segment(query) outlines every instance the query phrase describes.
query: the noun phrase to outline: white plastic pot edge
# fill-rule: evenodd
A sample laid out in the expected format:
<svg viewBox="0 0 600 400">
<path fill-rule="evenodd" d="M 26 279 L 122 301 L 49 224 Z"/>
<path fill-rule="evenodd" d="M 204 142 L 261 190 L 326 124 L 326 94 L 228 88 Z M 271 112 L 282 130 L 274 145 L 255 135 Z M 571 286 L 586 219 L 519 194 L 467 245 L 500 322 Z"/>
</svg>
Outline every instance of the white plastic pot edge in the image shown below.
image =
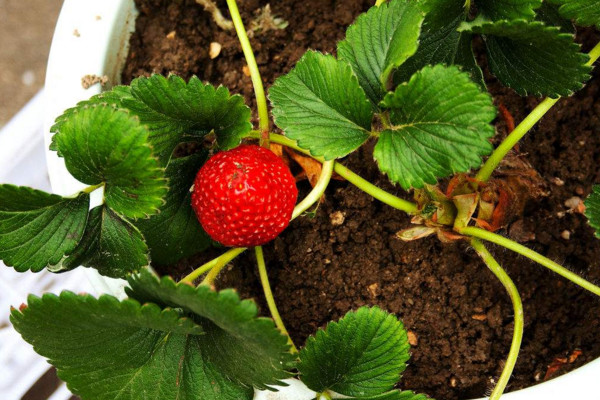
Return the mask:
<svg viewBox="0 0 600 400">
<path fill-rule="evenodd" d="M 100 85 L 95 85 L 86 90 L 82 87 L 81 78 L 87 75 L 107 76 L 111 85 L 118 84 L 121 71 L 127 54 L 129 38 L 135 27 L 135 18 L 137 14 L 132 0 L 65 0 L 54 36 L 47 71 L 46 88 L 47 111 L 44 117 L 45 141 L 48 146 L 51 141 L 50 129 L 56 117 L 62 114 L 64 110 L 100 92 Z M 503 396 L 507 400 L 556 400 L 568 398 L 580 398 L 594 400 L 600 399 L 600 358 L 574 371 L 553 380 Z M 61 195 L 71 195 L 86 186 L 72 178 L 66 169 L 63 160 L 58 157 L 55 152 L 47 151 L 48 168 L 50 179 L 54 192 Z M 293 379 L 285 381 L 291 386 L 277 388 L 278 392 L 263 391 L 256 394 L 255 400 L 309 400 L 314 398 L 314 392 L 298 381 Z M 88 277 L 99 293 L 109 293 L 120 297 L 124 296 L 124 281 L 102 277 L 93 270 L 88 270 Z"/>
</svg>

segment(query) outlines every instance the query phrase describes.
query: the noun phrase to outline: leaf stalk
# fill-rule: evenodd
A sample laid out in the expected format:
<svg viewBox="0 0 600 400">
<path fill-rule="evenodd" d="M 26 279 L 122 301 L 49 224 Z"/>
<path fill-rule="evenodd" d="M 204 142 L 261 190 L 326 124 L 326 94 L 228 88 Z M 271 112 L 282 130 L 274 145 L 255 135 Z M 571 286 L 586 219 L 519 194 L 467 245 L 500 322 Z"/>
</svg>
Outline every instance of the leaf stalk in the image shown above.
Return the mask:
<svg viewBox="0 0 600 400">
<path fill-rule="evenodd" d="M 524 327 L 524 315 L 522 302 L 517 288 L 504 269 L 499 264 L 479 239 L 472 238 L 471 245 L 479 255 L 490 270 L 498 279 L 502 284 L 506 290 L 512 302 L 514 314 L 514 326 L 512 342 L 503 370 L 499 379 L 489 398 L 491 400 L 498 400 L 502 396 L 514 369 L 521 346 Z"/>
<path fill-rule="evenodd" d="M 87 194 L 90 194 L 100 188 L 104 186 L 104 182 L 101 183 L 96 185 L 89 186 L 82 190 L 80 191 Z M 77 196 L 76 194 L 75 196 Z"/>
<path fill-rule="evenodd" d="M 226 0 L 241 47 L 249 69 L 250 75 L 254 89 L 257 105 L 259 121 L 259 128 L 261 132 L 261 145 L 269 148 L 269 117 L 267 105 L 267 101 L 262 80 L 254 54 L 237 5 L 236 0 Z"/>
<path fill-rule="evenodd" d="M 491 175 L 508 153 L 531 129 L 562 97 L 554 98 L 546 98 L 531 111 L 525 118 L 504 140 L 493 152 L 476 175 L 476 179 L 480 181 L 485 182 L 490 179 Z M 591 66 L 600 56 L 600 41 L 588 54 L 590 58 L 586 65 Z"/>
<path fill-rule="evenodd" d="M 182 282 L 192 284 L 199 277 L 205 273 L 211 271 L 216 270 L 215 275 L 210 278 L 207 276 L 203 283 L 211 284 L 218 273 L 223 268 L 236 257 L 247 249 L 245 248 L 233 248 L 228 251 L 220 256 L 204 264 L 190 273 L 179 282 Z"/>
<path fill-rule="evenodd" d="M 288 337 L 288 343 L 290 344 L 292 353 L 298 353 L 298 349 L 293 342 L 282 320 L 276 305 L 270 285 L 266 268 L 262 246 L 255 246 L 255 253 L 261 282 L 268 307 L 277 327 L 282 333 Z"/>
<path fill-rule="evenodd" d="M 360 189 L 382 202 L 392 207 L 413 215 L 418 211 L 417 205 L 409 201 L 402 199 L 387 192 L 381 189 L 369 182 L 338 162 L 334 162 L 334 171 L 341 176 Z M 299 147 L 296 142 L 282 135 L 270 133 L 271 141 L 293 149 L 311 157 L 314 159 L 323 163 L 325 162 L 322 157 L 312 156 L 309 151 Z M 250 133 L 249 137 L 259 138 L 258 132 L 254 131 Z"/>
<path fill-rule="evenodd" d="M 565 268 L 559 264 L 524 246 L 500 235 L 488 231 L 477 227 L 466 227 L 458 230 L 458 232 L 464 235 L 473 237 L 497 244 L 524 256 L 551 270 L 583 288 L 600 297 L 600 287 L 597 286 Z"/>
<path fill-rule="evenodd" d="M 292 216 L 292 220 L 299 216 L 303 213 L 319 200 L 322 196 L 329 183 L 333 173 L 334 165 L 334 160 L 323 162 L 322 170 L 319 178 L 313 190 L 295 207 Z"/>
</svg>

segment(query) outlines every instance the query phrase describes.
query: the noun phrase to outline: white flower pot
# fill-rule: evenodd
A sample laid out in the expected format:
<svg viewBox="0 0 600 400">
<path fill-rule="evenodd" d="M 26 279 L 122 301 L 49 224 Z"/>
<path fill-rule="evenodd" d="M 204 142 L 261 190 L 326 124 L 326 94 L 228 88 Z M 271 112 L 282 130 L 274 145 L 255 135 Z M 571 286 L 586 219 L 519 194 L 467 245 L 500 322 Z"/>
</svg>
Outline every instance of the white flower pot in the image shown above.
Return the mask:
<svg viewBox="0 0 600 400">
<path fill-rule="evenodd" d="M 46 80 L 47 112 L 44 117 L 46 145 L 50 143 L 51 135 L 49 130 L 55 119 L 67 108 L 74 106 L 78 102 L 100 92 L 100 85 L 96 85 L 87 90 L 82 87 L 81 78 L 87 75 L 107 76 L 111 84 L 118 84 L 120 73 L 127 55 L 129 37 L 134 28 L 136 13 L 133 0 L 65 0 L 56 29 L 51 50 Z M 507 400 L 554 400 L 575 399 L 600 400 L 600 358 L 574 371 L 553 380 L 502 396 Z M 67 171 L 62 160 L 54 152 L 48 151 L 47 155 L 49 175 L 54 192 L 63 195 L 71 195 L 85 186 L 73 179 Z M 314 392 L 310 391 L 297 380 L 292 385 L 277 392 L 258 392 L 254 400 L 308 400 L 314 398 Z M 88 275 L 98 290 L 122 297 L 124 281 L 105 278 L 90 270 Z"/>
</svg>

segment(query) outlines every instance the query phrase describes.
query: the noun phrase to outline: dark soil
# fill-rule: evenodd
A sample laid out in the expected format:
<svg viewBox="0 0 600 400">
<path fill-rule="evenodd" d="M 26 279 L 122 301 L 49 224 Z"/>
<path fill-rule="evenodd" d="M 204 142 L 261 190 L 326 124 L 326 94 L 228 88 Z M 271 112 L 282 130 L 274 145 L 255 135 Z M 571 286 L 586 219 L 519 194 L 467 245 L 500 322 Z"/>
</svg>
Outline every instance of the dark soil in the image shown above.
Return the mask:
<svg viewBox="0 0 600 400">
<path fill-rule="evenodd" d="M 401 382 L 403 388 L 424 392 L 440 400 L 468 399 L 485 395 L 502 369 L 512 336 L 512 308 L 505 291 L 474 253 L 464 243 L 442 244 L 435 237 L 406 244 L 394 238 L 394 233 L 410 225 L 410 218 L 373 199 L 348 183 L 334 182 L 314 217 L 295 220 L 283 235 L 265 248 L 274 294 L 284 320 L 296 344 L 303 344 L 307 336 L 331 320 L 341 318 L 347 311 L 366 304 L 379 306 L 399 316 L 418 343 L 413 348 L 412 361 Z M 527 206 L 523 217 L 507 230 L 511 235 L 530 239 L 526 245 L 596 282 L 600 281 L 600 241 L 596 240 L 583 215 L 570 211 L 564 202 L 575 196 L 585 198 L 594 182 L 600 182 L 600 82 L 598 78 L 573 97 L 560 102 L 520 144 L 520 155 L 526 158 L 546 181 L 550 196 Z M 556 376 L 600 356 L 600 302 L 588 293 L 542 267 L 501 248 L 491 249 L 519 287 L 524 302 L 526 323 L 523 349 L 509 390 L 533 385 L 545 379 L 550 364 L 579 350 L 583 354 L 557 371 Z M 141 12 L 123 78 L 126 83 L 137 75 L 176 73 L 186 77 L 194 75 L 243 95 L 253 105 L 251 80 L 243 73 L 244 60 L 234 33 L 221 31 L 194 1 L 137 0 Z M 265 84 L 269 86 L 277 76 L 290 70 L 308 48 L 331 53 L 356 15 L 368 8 L 373 1 L 287 0 L 271 3 L 274 14 L 289 21 L 288 29 L 256 34 L 252 41 Z M 234 286 L 245 296 L 253 296 L 267 314 L 251 253 L 236 260 L 219 282 L 220 286 Z M 488 76 L 488 84 L 497 104 L 503 104 L 519 122 L 540 100 L 533 98 L 521 98 Z M 345 164 L 384 189 L 406 197 L 378 173 L 368 147 L 349 157 Z M 213 254 L 193 258 L 163 273 L 182 274 L 223 250 L 215 250 Z M 251 0 L 240 2 L 243 19 L 249 22 L 265 1 Z M 220 55 L 212 61 L 208 55 L 209 43 L 215 41 L 224 45 Z M 589 31 L 579 35 L 586 51 L 599 37 Z M 497 141 L 506 135 L 506 122 L 497 120 Z M 339 226 L 332 223 L 333 213 L 341 213 L 345 219 Z"/>
</svg>

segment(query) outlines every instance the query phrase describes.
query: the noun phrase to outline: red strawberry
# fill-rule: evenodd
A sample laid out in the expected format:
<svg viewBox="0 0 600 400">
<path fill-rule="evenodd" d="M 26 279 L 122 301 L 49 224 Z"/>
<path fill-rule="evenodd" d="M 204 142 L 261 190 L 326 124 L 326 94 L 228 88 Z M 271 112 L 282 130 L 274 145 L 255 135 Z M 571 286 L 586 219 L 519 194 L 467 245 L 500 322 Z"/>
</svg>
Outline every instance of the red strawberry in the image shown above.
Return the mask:
<svg viewBox="0 0 600 400">
<path fill-rule="evenodd" d="M 298 194 L 294 178 L 285 163 L 268 149 L 254 145 L 243 145 L 231 150 L 218 153 L 207 161 L 197 174 L 192 195 L 192 205 L 203 228 L 213 239 L 226 246 L 247 247 L 262 245 L 276 238 L 289 224 Z"/>
</svg>

